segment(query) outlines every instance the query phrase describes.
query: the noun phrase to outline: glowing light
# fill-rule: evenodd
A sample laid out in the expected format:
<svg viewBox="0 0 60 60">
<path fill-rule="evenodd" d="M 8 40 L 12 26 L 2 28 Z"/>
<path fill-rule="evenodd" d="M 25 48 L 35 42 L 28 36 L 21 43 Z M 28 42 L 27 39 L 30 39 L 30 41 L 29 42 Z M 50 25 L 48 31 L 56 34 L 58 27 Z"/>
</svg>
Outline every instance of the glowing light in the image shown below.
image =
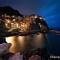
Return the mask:
<svg viewBox="0 0 60 60">
<path fill-rule="evenodd" d="M 37 16 L 34 17 L 37 18 Z"/>
<path fill-rule="evenodd" d="M 16 17 L 14 16 L 13 14 L 12 18 Z"/>
<path fill-rule="evenodd" d="M 16 28 L 19 28 L 19 24 L 17 22 L 16 24 Z"/>
<path fill-rule="evenodd" d="M 7 37 L 5 38 L 7 43 L 13 43 L 14 45 L 15 36 L 9 36 L 11 37 Z"/>
<path fill-rule="evenodd" d="M 7 23 L 11 23 L 11 21 L 7 19 L 6 21 Z"/>
<path fill-rule="evenodd" d="M 20 49 L 16 49 L 20 46 L 18 46 L 18 41 L 17 36 L 9 36 L 11 37 L 6 37 L 5 39 L 7 43 L 11 43 L 11 47 L 9 48 L 9 52 L 15 53 Z"/>
<path fill-rule="evenodd" d="M 5 24 L 6 28 L 10 28 L 10 27 L 6 22 Z"/>
<path fill-rule="evenodd" d="M 43 19 L 41 16 L 40 19 Z"/>
<path fill-rule="evenodd" d="M 16 19 L 13 19 L 13 21 L 16 21 Z"/>
</svg>

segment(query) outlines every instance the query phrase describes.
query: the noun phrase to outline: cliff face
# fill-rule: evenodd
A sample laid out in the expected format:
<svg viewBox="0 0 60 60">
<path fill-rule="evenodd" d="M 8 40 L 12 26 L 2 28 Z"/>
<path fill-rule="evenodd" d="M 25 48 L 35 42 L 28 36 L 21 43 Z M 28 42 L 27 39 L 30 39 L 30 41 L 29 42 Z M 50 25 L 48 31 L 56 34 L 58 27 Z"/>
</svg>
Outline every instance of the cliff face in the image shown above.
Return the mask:
<svg viewBox="0 0 60 60">
<path fill-rule="evenodd" d="M 5 24 L 5 20 L 4 22 L 5 18 L 5 15 L 9 16 L 9 20 L 11 16 L 19 17 L 23 17 L 24 16 L 20 13 L 18 13 L 20 12 L 16 10 L 9 6 L 3 6 L 5 7 L 0 7 L 0 34 L 2 37 L 4 33 L 5 34 L 6 29 Z"/>
</svg>

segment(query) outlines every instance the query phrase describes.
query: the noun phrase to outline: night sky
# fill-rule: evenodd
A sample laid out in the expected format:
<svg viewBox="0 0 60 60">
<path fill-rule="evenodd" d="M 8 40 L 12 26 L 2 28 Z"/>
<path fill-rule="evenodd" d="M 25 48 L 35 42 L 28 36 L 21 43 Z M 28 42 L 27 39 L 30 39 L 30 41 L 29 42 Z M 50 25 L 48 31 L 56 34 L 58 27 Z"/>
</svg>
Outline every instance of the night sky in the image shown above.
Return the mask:
<svg viewBox="0 0 60 60">
<path fill-rule="evenodd" d="M 35 13 L 35 14 L 43 16 L 47 22 L 49 26 L 49 27 L 56 28 L 60 28 L 60 0 L 0 0 L 0 6 L 9 6 L 13 7 L 13 8 L 18 10 L 20 12 L 25 15 L 27 15 Z"/>
</svg>

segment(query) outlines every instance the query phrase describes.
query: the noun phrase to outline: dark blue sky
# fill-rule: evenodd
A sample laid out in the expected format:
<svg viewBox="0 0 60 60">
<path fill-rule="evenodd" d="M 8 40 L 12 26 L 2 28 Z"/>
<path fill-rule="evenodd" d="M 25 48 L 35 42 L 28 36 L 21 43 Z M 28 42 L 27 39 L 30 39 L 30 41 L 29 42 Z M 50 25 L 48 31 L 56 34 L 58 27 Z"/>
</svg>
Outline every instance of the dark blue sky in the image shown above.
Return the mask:
<svg viewBox="0 0 60 60">
<path fill-rule="evenodd" d="M 0 6 L 10 6 L 14 8 L 15 9 L 20 10 L 18 11 L 25 15 L 28 15 L 34 13 L 40 15 L 42 15 L 46 20 L 49 26 L 55 28 L 55 27 L 60 28 L 60 0 L 0 0 Z"/>
</svg>

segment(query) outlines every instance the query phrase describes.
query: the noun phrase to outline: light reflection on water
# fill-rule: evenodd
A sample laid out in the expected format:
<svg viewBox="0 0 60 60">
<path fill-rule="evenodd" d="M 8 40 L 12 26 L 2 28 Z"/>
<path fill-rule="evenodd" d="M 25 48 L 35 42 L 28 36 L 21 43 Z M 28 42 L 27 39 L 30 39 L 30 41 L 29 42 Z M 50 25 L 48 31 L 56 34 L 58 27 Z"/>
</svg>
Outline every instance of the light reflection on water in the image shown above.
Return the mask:
<svg viewBox="0 0 60 60">
<path fill-rule="evenodd" d="M 57 54 L 57 55 L 60 55 L 60 35 L 57 35 L 55 33 L 48 33 L 48 37 L 47 37 L 47 46 L 48 46 L 48 49 L 50 53 Z M 2 40 L 2 39 L 1 39 Z M 2 41 L 1 42 L 2 42 Z"/>
</svg>

